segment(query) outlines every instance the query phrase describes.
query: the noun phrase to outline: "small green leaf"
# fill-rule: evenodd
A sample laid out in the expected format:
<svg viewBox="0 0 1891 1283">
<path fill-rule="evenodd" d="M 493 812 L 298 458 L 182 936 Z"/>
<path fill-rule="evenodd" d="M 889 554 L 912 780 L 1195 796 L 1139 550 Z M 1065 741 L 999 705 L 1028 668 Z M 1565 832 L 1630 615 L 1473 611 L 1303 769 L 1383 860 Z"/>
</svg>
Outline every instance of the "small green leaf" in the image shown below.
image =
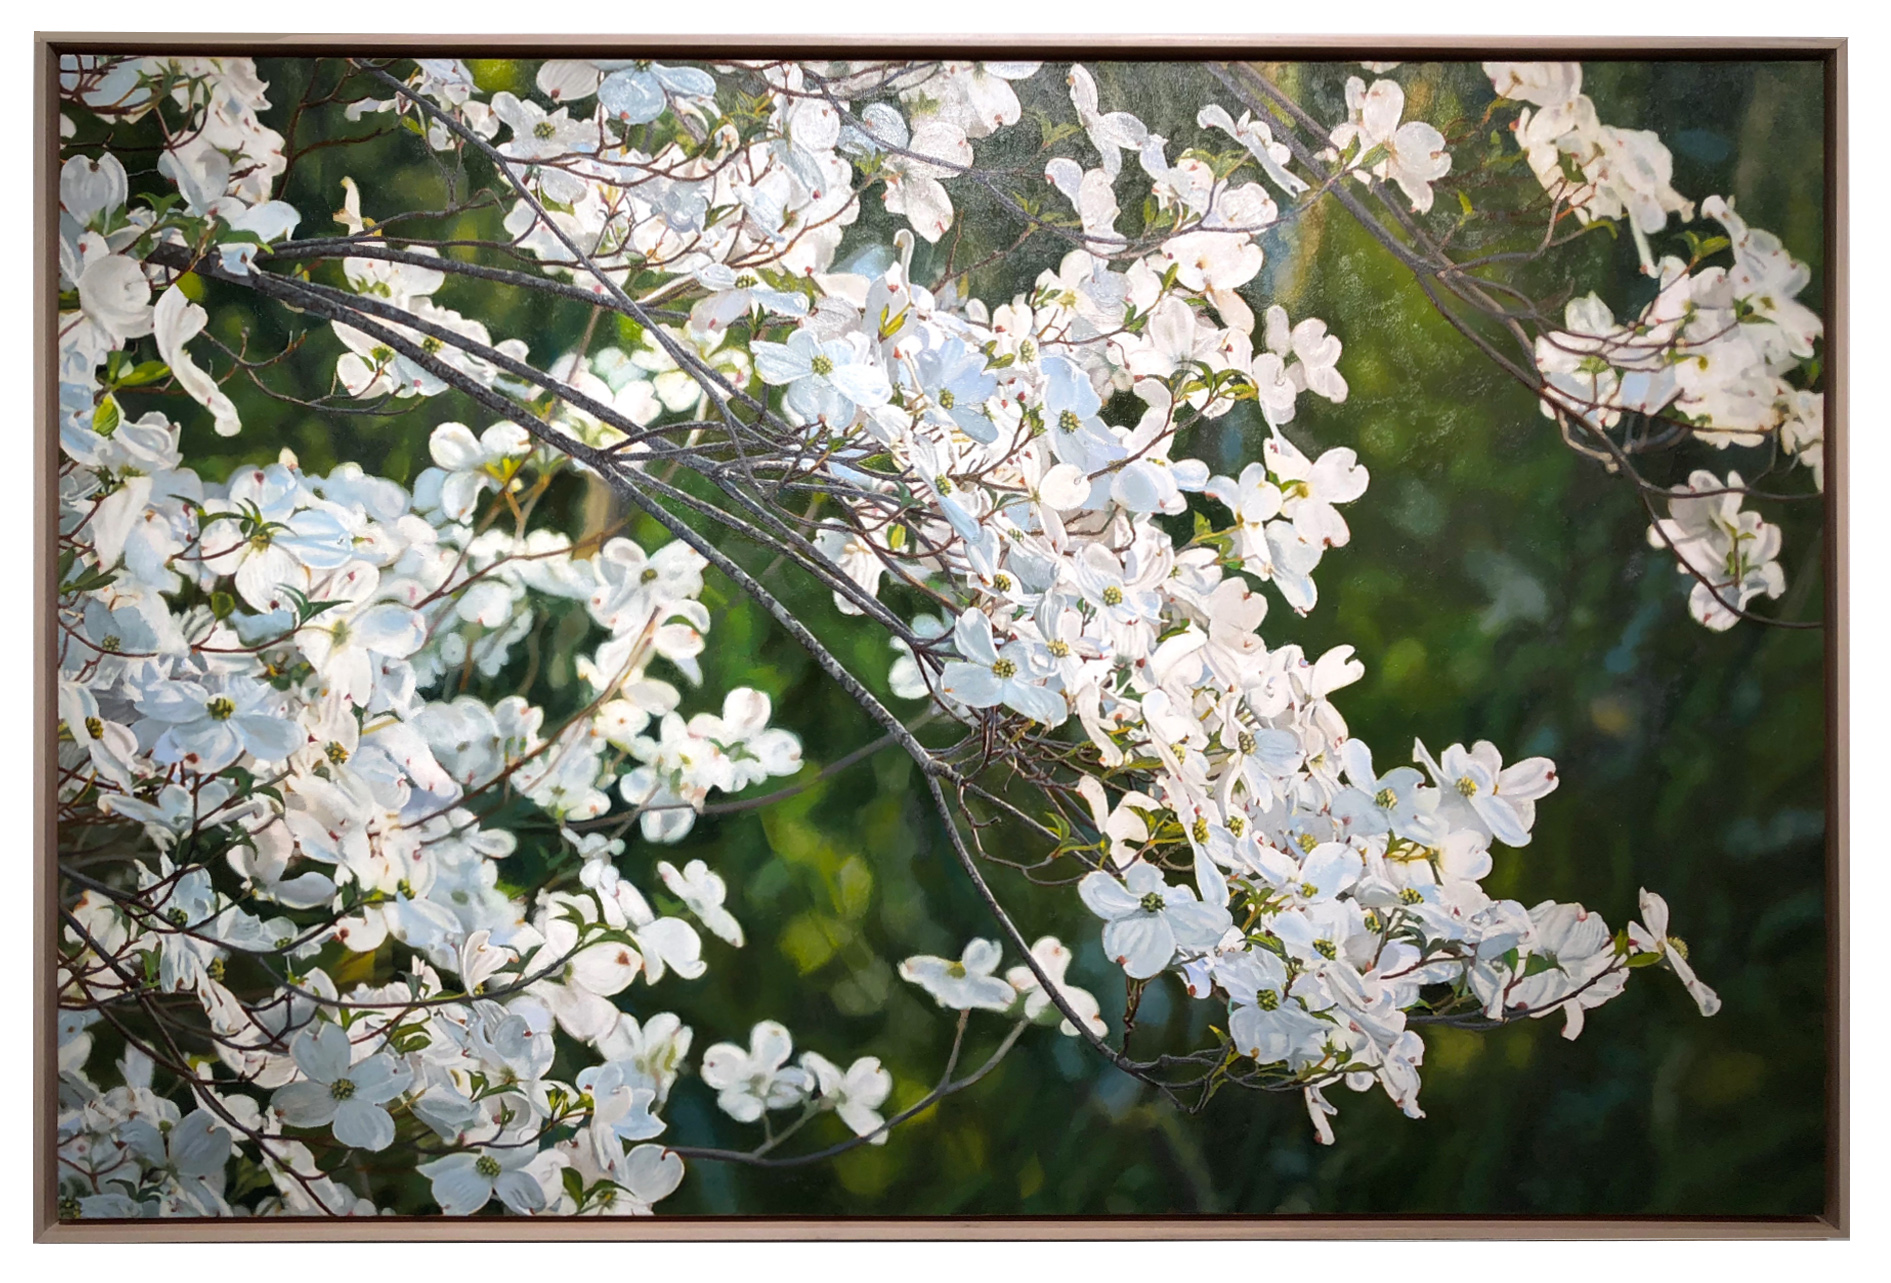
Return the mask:
<svg viewBox="0 0 1891 1283">
<path fill-rule="evenodd" d="M 1523 976 L 1527 978 L 1552 970 L 1561 970 L 1560 966 L 1553 958 L 1543 955 L 1531 954 L 1525 961 Z"/>
<path fill-rule="evenodd" d="M 1731 242 L 1727 237 L 1718 235 L 1702 237 L 1690 230 L 1683 230 L 1682 234 L 1690 249 L 1692 256 L 1695 260 L 1704 259 L 1730 247 Z"/>
<path fill-rule="evenodd" d="M 508 90 L 523 94 L 530 85 L 519 62 L 511 59 L 469 59 L 464 63 L 472 76 L 476 87 L 482 91 L 489 94 L 503 90 Z"/>
<path fill-rule="evenodd" d="M 170 375 L 170 367 L 160 359 L 140 363 L 115 380 L 115 386 L 122 388 L 136 387 L 158 381 Z"/>
<path fill-rule="evenodd" d="M 106 587 L 116 580 L 117 573 L 100 567 L 93 567 L 86 570 L 78 579 L 62 584 L 59 590 L 61 596 L 76 593 L 94 592 Z"/>
<path fill-rule="evenodd" d="M 117 402 L 111 395 L 107 394 L 97 404 L 94 412 L 92 426 L 95 433 L 102 437 L 110 437 L 116 430 L 122 421 L 122 414 Z"/>
</svg>

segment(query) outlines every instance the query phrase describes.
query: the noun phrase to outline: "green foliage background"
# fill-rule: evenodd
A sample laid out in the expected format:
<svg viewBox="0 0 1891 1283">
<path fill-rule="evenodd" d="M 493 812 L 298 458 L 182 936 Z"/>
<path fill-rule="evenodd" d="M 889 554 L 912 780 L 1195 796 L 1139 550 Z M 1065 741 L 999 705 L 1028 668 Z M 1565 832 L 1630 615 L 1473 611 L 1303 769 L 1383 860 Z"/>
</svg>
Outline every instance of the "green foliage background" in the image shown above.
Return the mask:
<svg viewBox="0 0 1891 1283">
<path fill-rule="evenodd" d="M 1490 1033 L 1428 1031 L 1423 1121 L 1404 1120 L 1381 1096 L 1339 1092 L 1338 1144 L 1319 1148 L 1297 1098 L 1223 1093 L 1202 1116 L 1186 1118 L 1054 1031 L 1032 1030 L 993 1075 L 874 1146 L 807 1169 L 764 1172 L 698 1161 L 664 1213 L 878 1214 L 1334 1213 L 1789 1214 L 1821 1206 L 1824 1122 L 1823 636 L 1750 627 L 1713 635 L 1691 623 L 1671 557 L 1644 544 L 1645 515 L 1631 489 L 1564 448 L 1531 399 L 1446 326 L 1395 262 L 1329 201 L 1264 240 L 1269 263 L 1248 296 L 1324 318 L 1345 341 L 1346 404 L 1307 399 L 1287 433 L 1306 449 L 1353 445 L 1374 475 L 1369 495 L 1347 513 L 1355 538 L 1322 562 L 1318 610 L 1301 621 L 1276 601 L 1264 632 L 1271 644 L 1356 645 L 1368 676 L 1340 699 L 1352 727 L 1395 763 L 1416 734 L 1433 747 L 1488 737 L 1508 756 L 1554 755 L 1563 784 L 1541 807 L 1533 846 L 1497 852 L 1493 895 L 1580 900 L 1620 925 L 1644 885 L 1666 894 L 1695 964 L 1727 1004 L 1705 1021 L 1670 976 L 1646 971 L 1571 1044 L 1556 1019 Z M 888 750 L 764 811 L 704 820 L 678 849 L 633 843 L 621 865 L 649 893 L 656 859 L 702 857 L 726 877 L 750 943 L 741 953 L 707 937 L 708 978 L 623 995 L 638 1014 L 673 1008 L 696 1030 L 696 1053 L 771 1016 L 832 1060 L 877 1053 L 896 1076 L 895 1107 L 920 1098 L 941 1069 L 953 1021 L 893 973 L 897 959 L 997 933 L 951 859 L 906 759 Z M 1817 63 L 1589 63 L 1585 87 L 1608 123 L 1662 131 L 1685 195 L 1725 194 L 1814 268 L 1813 306 L 1823 265 L 1823 87 Z M 426 431 L 442 419 L 487 420 L 451 397 L 388 419 L 310 413 L 231 381 L 247 426 L 233 443 L 215 439 L 185 404 L 188 450 L 207 478 L 290 445 L 312 472 L 350 458 L 404 481 L 426 464 Z M 713 579 L 706 690 L 756 685 L 804 740 L 808 774 L 876 737 L 869 723 L 761 613 Z M 355 146 L 323 146 L 299 155 L 285 196 L 306 213 L 300 235 L 324 234 L 345 173 L 362 179 L 372 215 L 439 205 L 442 173 L 418 139 L 398 129 Z M 1057 933 L 1078 950 L 1073 972 L 1120 1027 L 1121 983 L 1075 895 L 994 869 L 992 881 L 1028 934 Z M 324 393 L 338 346 L 325 328 L 232 295 L 212 299 L 219 335 L 263 353 L 312 328 L 303 349 L 262 376 L 278 391 Z M 1108 63 L 1097 68 L 1105 103 L 1136 110 L 1179 151 L 1202 101 L 1233 102 L 1196 67 Z M 577 340 L 586 310 L 476 291 L 453 280 L 438 295 L 549 362 Z M 881 687 L 893 655 L 883 639 L 780 573 L 772 579 L 853 668 Z M 1477 120 L 1491 94 L 1474 64 L 1401 67 L 1413 115 Z M 556 709 L 577 704 L 569 655 L 596 640 L 579 615 L 549 619 L 530 646 L 544 661 L 532 697 Z M 1820 613 L 1820 503 L 1788 515 L 1785 617 Z M 1183 1047 L 1215 1013 L 1163 980 L 1142 1001 L 1134 1050 Z M 757 1134 L 719 1114 L 699 1080 L 676 1088 L 666 1142 L 750 1146 Z M 1618 315 L 1642 287 L 1628 240 L 1594 235 L 1559 263 L 1569 279 L 1611 280 Z M 1258 455 L 1265 428 L 1246 406 L 1196 430 L 1188 448 L 1224 471 Z M 1061 74 L 1046 72 L 1018 131 L 978 144 L 981 162 L 1034 155 L 1033 113 L 1068 119 Z M 974 274 L 973 292 L 999 302 L 1061 256 L 1062 245 L 1039 235 L 1008 262 Z M 306 85 L 333 86 L 337 64 L 262 59 L 280 131 Z M 1276 68 L 1316 116 L 1341 119 L 1347 66 Z M 1016 226 L 956 189 L 965 264 L 1015 239 Z M 509 813 L 523 843 L 506 876 L 526 883 L 557 848 L 551 825 L 522 806 Z M 332 104 L 302 113 L 293 146 L 374 135 L 387 118 L 345 122 Z M 574 536 L 612 516 L 609 499 L 572 480 L 552 496 Z M 498 219 L 489 210 L 423 226 L 427 235 L 494 235 Z M 843 255 L 895 229 L 873 192 Z M 475 63 L 485 87 L 528 89 L 532 64 Z M 1005 1023 L 975 1019 L 966 1058 L 977 1064 Z M 828 1117 L 811 1129 L 810 1148 L 847 1134 Z M 927 281 L 946 251 L 923 247 L 914 276 Z M 1706 465 L 1758 469 L 1734 450 Z M 653 547 L 660 533 L 646 519 L 632 530 Z"/>
</svg>

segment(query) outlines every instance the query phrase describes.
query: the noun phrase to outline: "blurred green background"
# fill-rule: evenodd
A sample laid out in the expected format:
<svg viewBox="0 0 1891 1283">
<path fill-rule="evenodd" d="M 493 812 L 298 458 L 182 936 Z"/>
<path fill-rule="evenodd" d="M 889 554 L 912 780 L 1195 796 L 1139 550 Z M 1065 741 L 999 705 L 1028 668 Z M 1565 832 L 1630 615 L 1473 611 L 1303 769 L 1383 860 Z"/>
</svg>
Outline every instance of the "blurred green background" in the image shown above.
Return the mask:
<svg viewBox="0 0 1891 1283">
<path fill-rule="evenodd" d="M 1570 1044 L 1558 1018 L 1488 1033 L 1428 1031 L 1422 1121 L 1403 1119 L 1382 1095 L 1336 1091 L 1338 1144 L 1318 1147 L 1298 1098 L 1224 1092 L 1202 1116 L 1185 1117 L 1053 1030 L 1032 1030 L 990 1077 L 898 1130 L 889 1143 L 791 1172 L 698 1162 L 663 1213 L 884 1214 L 1332 1213 L 1795 1214 L 1821 1208 L 1824 1152 L 1823 634 L 1743 627 L 1713 635 L 1691 622 L 1671 556 L 1645 546 L 1646 516 L 1630 488 L 1564 448 L 1531 399 L 1445 325 L 1399 266 L 1329 200 L 1263 239 L 1269 263 L 1247 296 L 1324 318 L 1345 343 L 1346 404 L 1306 399 L 1287 433 L 1305 449 L 1352 445 L 1374 476 L 1367 497 L 1347 511 L 1354 541 L 1322 562 L 1318 610 L 1302 621 L 1276 601 L 1263 632 L 1271 644 L 1355 645 L 1368 673 L 1339 703 L 1386 767 L 1418 736 L 1433 748 L 1488 737 L 1509 757 L 1553 755 L 1563 783 L 1541 806 L 1533 846 L 1497 852 L 1493 895 L 1582 901 L 1618 926 L 1634 915 L 1638 886 L 1659 890 L 1725 1010 L 1704 1020 L 1671 975 L 1645 971 Z M 654 861 L 701 857 L 726 878 L 750 943 L 740 953 L 707 936 L 708 978 L 632 989 L 620 1001 L 640 1015 L 671 1008 L 696 1030 L 696 1053 L 772 1017 L 834 1061 L 876 1053 L 895 1074 L 894 1107 L 920 1098 L 940 1071 L 954 1021 L 894 974 L 898 959 L 997 934 L 946 848 L 906 758 L 889 750 L 763 812 L 704 819 L 676 849 L 633 842 L 621 867 L 664 905 Z M 1590 62 L 1585 85 L 1606 123 L 1659 130 L 1675 154 L 1675 187 L 1692 198 L 1723 192 L 1814 268 L 1813 307 L 1823 266 L 1823 82 L 1816 62 Z M 426 431 L 443 419 L 488 420 L 455 396 L 372 418 L 303 411 L 231 381 L 247 427 L 233 442 L 215 438 L 186 405 L 188 455 L 208 479 L 289 444 L 313 472 L 350 457 L 405 482 L 426 464 Z M 712 578 L 706 691 L 685 696 L 685 713 L 710 708 L 728 686 L 759 686 L 803 741 L 808 774 L 877 737 L 870 724 L 761 613 Z M 305 213 L 301 236 L 327 234 L 345 173 L 363 180 L 370 216 L 441 205 L 446 175 L 418 139 L 373 116 L 347 123 L 334 102 L 301 113 L 286 196 Z M 1029 937 L 1055 932 L 1078 951 L 1073 971 L 1119 1029 L 1123 987 L 1077 897 L 994 868 L 990 878 Z M 1196 66 L 1108 63 L 1096 68 L 1105 106 L 1134 109 L 1179 152 L 1203 101 L 1241 108 Z M 449 284 L 438 295 L 550 362 L 578 340 L 588 309 Z M 1399 67 L 1412 113 L 1475 135 L 1491 90 L 1474 64 Z M 852 667 L 883 690 L 888 644 L 788 574 L 770 579 Z M 1545 283 L 1598 282 L 1620 315 L 1642 299 L 1631 243 L 1596 234 L 1559 259 Z M 1822 503 L 1787 512 L 1783 617 L 1819 615 Z M 1134 1050 L 1184 1049 L 1221 1013 L 1161 980 L 1143 997 Z M 581 702 L 568 657 L 597 638 L 578 614 L 549 617 L 535 642 L 548 657 L 531 697 L 556 713 Z M 676 1087 L 665 1142 L 748 1147 L 760 1136 L 721 1115 L 699 1080 Z M 1026 123 L 977 147 L 983 163 L 1035 163 L 1037 114 L 1069 119 L 1060 69 L 1025 87 Z M 1186 448 L 1225 472 L 1258 455 L 1265 428 L 1246 406 L 1195 431 Z M 213 293 L 217 334 L 266 353 L 309 322 Z M 1059 260 L 1065 246 L 1041 234 L 1005 263 L 974 273 L 972 292 L 998 303 Z M 304 348 L 262 375 L 279 392 L 324 393 L 339 344 L 318 326 Z M 338 83 L 338 63 L 264 59 L 279 131 L 309 84 L 319 98 Z M 962 266 L 1015 239 L 1017 224 L 958 188 Z M 1317 117 L 1341 120 L 1347 65 L 1274 68 Z M 507 879 L 529 882 L 557 843 L 552 824 L 522 805 L 502 814 L 522 838 Z M 612 516 L 610 501 L 572 478 L 551 499 L 574 536 Z M 422 236 L 493 235 L 498 218 L 490 209 L 415 225 Z M 873 192 L 840 258 L 895 229 Z M 529 90 L 533 64 L 474 63 L 483 87 Z M 975 1017 L 966 1062 L 977 1064 L 1007 1025 Z M 942 274 L 945 244 L 920 248 L 916 279 Z M 1758 471 L 1752 451 L 1707 457 L 1704 466 Z M 806 1132 L 810 1149 L 847 1134 L 827 1117 Z M 593 347 L 636 338 L 606 317 Z M 497 698 L 525 660 L 497 681 L 474 689 Z M 647 518 L 632 529 L 650 547 L 662 539 Z M 476 169 L 461 179 L 462 196 L 491 180 Z M 1686 475 L 1679 463 L 1654 465 L 1657 481 Z M 1803 470 L 1774 488 L 1810 489 Z M 771 558 L 734 544 L 751 568 Z M 1080 136 L 1058 151 L 1088 157 Z"/>
</svg>

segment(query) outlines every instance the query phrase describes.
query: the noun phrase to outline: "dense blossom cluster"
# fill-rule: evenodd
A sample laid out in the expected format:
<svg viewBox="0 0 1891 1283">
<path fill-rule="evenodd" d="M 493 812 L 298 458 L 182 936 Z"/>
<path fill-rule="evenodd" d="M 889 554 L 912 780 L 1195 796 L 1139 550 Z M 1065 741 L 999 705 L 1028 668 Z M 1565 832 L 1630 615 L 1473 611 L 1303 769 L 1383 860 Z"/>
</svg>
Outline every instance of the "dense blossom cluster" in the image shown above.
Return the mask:
<svg viewBox="0 0 1891 1283">
<path fill-rule="evenodd" d="M 1250 304 L 1266 231 L 1319 183 L 1259 119 L 1207 104 L 1198 123 L 1235 141 L 1233 153 L 1182 150 L 1101 98 L 1085 67 L 1064 70 L 1075 143 L 1043 171 L 1068 252 L 1021 294 L 987 301 L 913 279 L 914 238 L 938 242 L 976 175 L 972 143 L 1017 123 L 1033 63 L 683 67 L 617 59 L 543 63 L 530 96 L 481 90 L 462 62 L 422 59 L 348 114 L 404 117 L 434 150 L 486 155 L 506 196 L 505 230 L 569 294 L 615 306 L 688 305 L 633 344 L 553 354 L 434 301 L 454 264 L 379 235 L 373 185 L 345 185 L 343 288 L 296 296 L 333 322 L 337 388 L 363 402 L 485 391 L 493 422 L 431 427 L 431 465 L 408 488 L 347 463 L 313 476 L 289 452 L 206 479 L 183 459 L 174 415 L 126 412 L 120 394 L 171 379 L 228 436 L 246 429 L 190 350 L 208 320 L 171 253 L 240 284 L 302 221 L 272 193 L 284 140 L 259 122 L 267 91 L 245 59 L 77 59 L 61 72 L 67 112 L 130 121 L 155 110 L 191 124 L 158 161 L 175 197 L 134 196 L 118 157 L 75 153 L 61 172 L 61 823 L 142 846 L 75 884 L 63 929 L 61 1183 L 72 1214 L 373 1213 L 376 1202 L 321 1159 L 336 1148 L 412 1153 L 442 1212 L 646 1213 L 684 1179 L 662 1112 L 679 1074 L 697 1073 L 732 1120 L 832 1111 L 863 1141 L 885 1141 L 891 1077 L 875 1057 L 830 1062 L 771 1019 L 692 1058 L 697 1033 L 636 986 L 699 981 L 708 967 L 700 931 L 744 943 L 717 871 L 624 858 L 632 819 L 643 844 L 680 840 L 710 798 L 801 771 L 801 744 L 758 690 L 699 694 L 707 555 L 684 537 L 652 547 L 606 532 L 575 539 L 532 517 L 553 478 L 578 472 L 645 495 L 669 462 L 696 463 L 743 407 L 831 501 L 804 553 L 846 611 L 895 633 L 894 695 L 1080 764 L 1043 784 L 1106 953 L 1134 987 L 1169 974 L 1228 1031 L 1201 1059 L 1230 1082 L 1298 1093 L 1327 1140 L 1333 1087 L 1379 1088 L 1416 1118 L 1424 1020 L 1563 1016 L 1568 1037 L 1642 965 L 1667 963 L 1712 1014 L 1656 895 L 1620 933 L 1580 905 L 1492 899 L 1493 846 L 1524 847 L 1556 770 L 1478 740 L 1396 765 L 1351 734 L 1335 698 L 1365 671 L 1348 645 L 1311 655 L 1264 624 L 1317 608 L 1316 573 L 1370 482 L 1350 448 L 1304 453 L 1284 431 L 1308 395 L 1343 404 L 1342 341 L 1318 318 Z M 1813 463 L 1819 398 L 1785 381 L 1818 337 L 1818 319 L 1792 300 L 1806 272 L 1716 199 L 1735 267 L 1659 262 L 1660 295 L 1626 326 L 1591 294 L 1538 346 L 1545 404 L 1607 431 L 1626 413 L 1680 415 L 1719 445 L 1770 434 Z M 1585 219 L 1627 218 L 1641 245 L 1679 211 L 1655 137 L 1598 125 L 1575 68 L 1493 64 L 1497 90 L 1534 106 L 1517 124 L 1532 166 Z M 971 939 L 960 958 L 910 957 L 900 973 L 948 1010 L 1003 1013 L 1103 1045 L 1111 1029 L 1059 940 Z M 1756 593 L 1779 594 L 1778 531 L 1740 509 L 1739 478 L 1701 473 L 1652 532 L 1696 577 L 1695 616 L 1720 628 Z M 1453 158 L 1391 80 L 1351 81 L 1326 160 L 1427 210 Z M 552 616 L 580 619 L 575 713 L 465 693 L 473 675 L 498 676 Z M 131 1046 L 102 1087 L 93 1036 L 127 1004 L 199 1010 L 204 1047 Z M 519 838 L 489 816 L 518 798 L 560 830 L 563 874 L 521 894 L 498 876 Z M 1252 400 L 1271 432 L 1261 457 L 1224 476 L 1185 452 L 1189 432 Z M 845 241 L 871 185 L 911 232 L 863 249 Z M 920 591 L 943 613 L 904 621 L 880 600 L 889 584 Z M 378 952 L 400 966 L 363 982 L 348 959 Z M 1138 235 L 1119 233 L 1119 192 L 1147 210 Z"/>
<path fill-rule="evenodd" d="M 1811 283 L 1811 272 L 1771 233 L 1751 227 L 1734 210 L 1731 198 L 1708 196 L 1700 211 L 1721 225 L 1724 235 L 1704 239 L 1689 232 L 1692 259 L 1653 255 L 1648 237 L 1666 230 L 1671 214 L 1691 220 L 1695 204 L 1672 189 L 1673 157 L 1655 133 L 1604 126 L 1582 88 L 1581 64 L 1486 63 L 1484 67 L 1499 95 L 1529 103 L 1514 122 L 1517 140 L 1544 189 L 1583 220 L 1625 219 L 1646 273 L 1658 283 L 1655 297 L 1624 323 L 1595 292 L 1568 301 L 1563 329 L 1538 336 L 1534 360 L 1544 379 L 1543 414 L 1580 419 L 1615 453 L 1611 430 L 1656 418 L 1714 447 L 1770 445 L 1811 470 L 1817 488 L 1823 489 L 1824 397 L 1807 387 L 1817 369 L 1822 320 L 1796 297 Z M 1731 628 L 1756 592 L 1777 598 L 1784 589 L 1777 530 L 1749 512 L 1744 533 L 1712 541 L 1664 539 L 1665 520 L 1649 530 L 1650 543 L 1673 546 L 1682 574 L 1691 575 L 1690 612 L 1710 629 Z M 1734 525 L 1743 485 L 1737 471 L 1718 479 L 1703 470 L 1693 473 L 1687 489 L 1727 491 Z M 1675 499 L 1674 520 L 1688 526 L 1692 499 Z M 1732 266 L 1701 266 L 1701 260 L 1730 250 Z"/>
</svg>

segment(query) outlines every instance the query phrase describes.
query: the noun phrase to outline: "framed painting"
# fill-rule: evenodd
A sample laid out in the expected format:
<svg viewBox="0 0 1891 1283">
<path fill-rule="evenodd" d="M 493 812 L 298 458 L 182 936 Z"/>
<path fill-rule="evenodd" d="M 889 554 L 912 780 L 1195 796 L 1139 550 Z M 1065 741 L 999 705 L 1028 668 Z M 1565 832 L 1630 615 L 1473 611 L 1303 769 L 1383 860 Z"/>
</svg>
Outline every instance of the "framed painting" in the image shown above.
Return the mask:
<svg viewBox="0 0 1891 1283">
<path fill-rule="evenodd" d="M 44 1239 L 1845 1234 L 1844 44 L 930 42 L 48 37 L 39 47 L 37 1231 Z"/>
</svg>

